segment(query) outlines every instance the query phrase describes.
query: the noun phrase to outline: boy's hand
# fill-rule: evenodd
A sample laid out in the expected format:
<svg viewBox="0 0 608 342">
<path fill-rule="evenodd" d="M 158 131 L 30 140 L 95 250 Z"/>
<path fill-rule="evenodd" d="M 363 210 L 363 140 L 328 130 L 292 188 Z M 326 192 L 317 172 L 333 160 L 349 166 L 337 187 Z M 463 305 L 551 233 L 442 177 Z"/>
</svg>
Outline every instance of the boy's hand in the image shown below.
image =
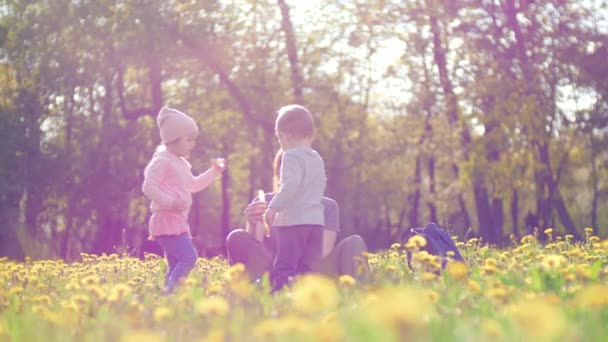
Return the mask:
<svg viewBox="0 0 608 342">
<path fill-rule="evenodd" d="M 212 159 L 211 162 L 212 167 L 215 171 L 219 173 L 223 173 L 226 169 L 226 160 L 223 158 L 214 158 L 216 159 Z"/>
<path fill-rule="evenodd" d="M 274 225 L 274 221 L 276 216 L 276 210 L 272 208 L 268 208 L 265 213 L 264 216 L 264 220 L 269 227 L 271 227 Z"/>
</svg>

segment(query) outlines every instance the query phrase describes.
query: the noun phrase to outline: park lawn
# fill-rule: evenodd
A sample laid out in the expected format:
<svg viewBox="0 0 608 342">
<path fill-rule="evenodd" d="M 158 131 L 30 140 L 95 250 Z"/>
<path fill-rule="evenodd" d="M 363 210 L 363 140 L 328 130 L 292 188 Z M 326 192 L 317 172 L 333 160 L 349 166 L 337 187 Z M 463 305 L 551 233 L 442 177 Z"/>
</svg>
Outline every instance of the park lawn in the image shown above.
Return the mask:
<svg viewBox="0 0 608 342">
<path fill-rule="evenodd" d="M 29 260 L 21 263 L 0 258 L 0 340 L 7 341 L 329 341 L 472 341 L 499 340 L 571 341 L 604 340 L 608 334 L 608 241 L 587 234 L 584 242 L 573 243 L 570 237 L 555 237 L 547 230 L 548 240 L 540 244 L 532 235 L 513 241 L 511 248 L 499 249 L 483 245 L 476 239 L 458 243 L 469 265 L 452 262 L 440 276 L 436 271 L 440 261 L 424 252 L 416 253 L 414 245 L 414 273 L 407 268 L 405 246 L 396 243 L 388 250 L 366 255 L 371 269 L 356 279 L 346 275 L 335 279 L 314 275 L 299 277 L 292 287 L 274 296 L 270 295 L 267 277 L 256 283 L 249 282 L 241 264 L 230 267 L 224 258 L 199 259 L 196 267 L 177 291 L 171 295 L 163 295 L 161 289 L 166 262 L 151 253 L 142 260 L 124 255 L 82 255 L 80 262 L 66 263 L 60 260 Z"/>
</svg>

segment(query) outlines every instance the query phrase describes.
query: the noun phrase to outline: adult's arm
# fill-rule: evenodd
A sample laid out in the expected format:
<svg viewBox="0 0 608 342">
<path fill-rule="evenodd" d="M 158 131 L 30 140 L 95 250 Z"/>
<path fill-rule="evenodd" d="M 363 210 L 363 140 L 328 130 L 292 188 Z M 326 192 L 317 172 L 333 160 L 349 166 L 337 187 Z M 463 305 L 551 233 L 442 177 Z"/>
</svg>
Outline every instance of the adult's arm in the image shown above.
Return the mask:
<svg viewBox="0 0 608 342">
<path fill-rule="evenodd" d="M 322 257 L 326 257 L 334 248 L 338 233 L 340 229 L 339 226 L 339 206 L 336 201 L 332 199 L 327 197 L 323 197 L 320 203 L 324 206 L 325 228 L 323 229 L 322 242 Z"/>
<path fill-rule="evenodd" d="M 259 241 L 262 242 L 264 235 L 264 230 L 262 218 L 265 211 L 267 207 L 267 203 L 261 202 L 256 198 L 255 200 L 248 205 L 244 212 L 246 220 L 245 230 L 253 236 Z"/>
<path fill-rule="evenodd" d="M 335 245 L 336 240 L 337 236 L 337 232 L 326 229 L 323 229 L 322 236 L 322 257 L 324 258 L 331 253 Z"/>
</svg>

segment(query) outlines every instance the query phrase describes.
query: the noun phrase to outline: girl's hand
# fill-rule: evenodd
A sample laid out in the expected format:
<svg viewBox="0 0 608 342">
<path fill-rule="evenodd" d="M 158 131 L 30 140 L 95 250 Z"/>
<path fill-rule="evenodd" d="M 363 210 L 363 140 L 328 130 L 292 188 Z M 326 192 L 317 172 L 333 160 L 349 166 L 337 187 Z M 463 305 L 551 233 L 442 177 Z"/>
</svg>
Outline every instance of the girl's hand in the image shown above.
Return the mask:
<svg viewBox="0 0 608 342">
<path fill-rule="evenodd" d="M 268 208 L 270 209 L 267 209 L 264 215 L 264 220 L 269 227 L 271 227 L 273 226 L 276 214 L 276 210 L 272 208 Z"/>
<path fill-rule="evenodd" d="M 226 160 L 223 158 L 216 158 L 211 160 L 211 165 L 214 170 L 219 173 L 223 173 L 226 169 Z"/>
</svg>

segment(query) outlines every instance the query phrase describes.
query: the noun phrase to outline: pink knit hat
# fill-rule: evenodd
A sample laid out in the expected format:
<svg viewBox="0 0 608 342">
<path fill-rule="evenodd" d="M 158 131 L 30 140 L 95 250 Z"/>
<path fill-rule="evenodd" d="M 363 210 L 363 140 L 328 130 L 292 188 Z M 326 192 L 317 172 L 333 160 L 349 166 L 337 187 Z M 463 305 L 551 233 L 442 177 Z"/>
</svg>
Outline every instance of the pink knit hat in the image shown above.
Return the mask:
<svg viewBox="0 0 608 342">
<path fill-rule="evenodd" d="M 165 106 L 160 109 L 157 119 L 157 124 L 159 128 L 162 142 L 166 144 L 185 136 L 196 133 L 198 134 L 198 128 L 195 122 L 192 118 L 176 109 L 170 108 Z"/>
</svg>

